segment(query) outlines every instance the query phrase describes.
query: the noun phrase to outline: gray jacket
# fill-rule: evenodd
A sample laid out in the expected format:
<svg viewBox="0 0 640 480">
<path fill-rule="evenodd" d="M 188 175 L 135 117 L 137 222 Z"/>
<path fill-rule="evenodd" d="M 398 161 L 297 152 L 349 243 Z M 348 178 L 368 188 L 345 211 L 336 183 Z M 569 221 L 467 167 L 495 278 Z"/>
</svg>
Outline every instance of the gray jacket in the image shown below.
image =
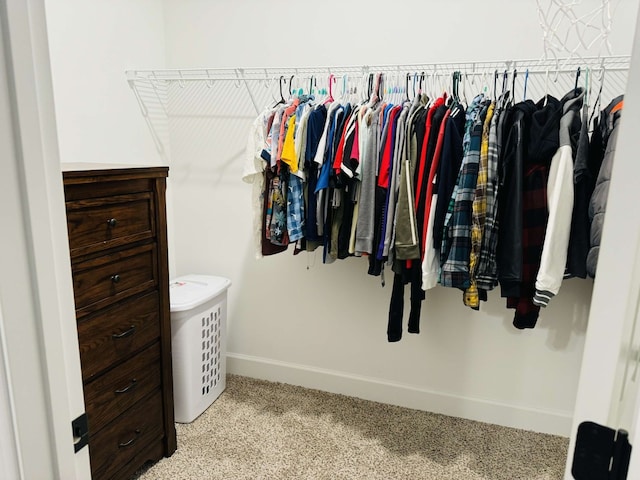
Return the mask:
<svg viewBox="0 0 640 480">
<path fill-rule="evenodd" d="M 616 109 L 612 115 L 614 108 L 623 100 L 621 95 L 611 102 L 607 108 L 602 112 L 600 125 L 606 146 L 604 157 L 597 178 L 595 188 L 591 197 L 589 208 L 589 216 L 591 220 L 590 239 L 590 249 L 587 258 L 587 272 L 591 277 L 595 277 L 601 239 L 610 181 L 616 146 L 619 127 L 619 121 L 621 113 L 621 109 Z M 600 132 L 594 132 L 595 135 Z"/>
</svg>

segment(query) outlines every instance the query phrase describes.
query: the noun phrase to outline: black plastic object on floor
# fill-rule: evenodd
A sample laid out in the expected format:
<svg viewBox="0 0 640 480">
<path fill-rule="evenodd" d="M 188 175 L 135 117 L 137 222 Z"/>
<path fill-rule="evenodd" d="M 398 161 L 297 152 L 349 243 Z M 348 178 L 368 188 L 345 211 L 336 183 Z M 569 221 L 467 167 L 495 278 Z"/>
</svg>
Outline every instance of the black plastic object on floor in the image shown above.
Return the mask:
<svg viewBox="0 0 640 480">
<path fill-rule="evenodd" d="M 579 424 L 572 467 L 572 475 L 575 480 L 626 480 L 628 471 L 631 449 L 628 439 L 628 433 L 624 430 L 616 431 L 608 427 L 591 422 L 584 422 Z"/>
</svg>

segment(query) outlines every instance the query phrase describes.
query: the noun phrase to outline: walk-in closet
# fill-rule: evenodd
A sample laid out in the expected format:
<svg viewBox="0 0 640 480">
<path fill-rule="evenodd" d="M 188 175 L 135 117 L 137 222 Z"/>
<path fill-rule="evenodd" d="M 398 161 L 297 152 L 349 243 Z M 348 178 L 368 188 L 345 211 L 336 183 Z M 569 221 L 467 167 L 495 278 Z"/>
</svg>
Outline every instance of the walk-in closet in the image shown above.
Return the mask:
<svg viewBox="0 0 640 480">
<path fill-rule="evenodd" d="M 640 339 L 635 323 L 640 303 L 640 224 L 637 209 L 637 129 L 640 116 L 640 39 L 637 0 L 565 0 L 412 2 L 249 0 L 40 0 L 25 2 L 1 1 L 7 167 L 0 182 L 2 218 L 7 218 L 0 288 L 0 434 L 0 477 L 14 479 L 76 478 L 345 479 L 419 478 L 552 480 L 579 478 L 580 466 L 572 470 L 579 426 L 587 420 L 640 441 L 637 370 Z M 193 421 L 174 423 L 177 353 L 173 344 L 169 281 L 193 274 L 227 278 L 220 352 L 215 368 L 226 380 L 226 390 Z M 629 478 L 640 475 L 640 456 L 631 450 Z M 204 335 L 178 354 L 199 356 Z M 43 454 L 40 460 L 27 446 L 32 437 Z M 36 422 L 47 426 L 48 435 L 37 437 Z M 34 378 L 34 396 L 24 379 Z M 102 389 L 116 389 L 112 401 Z"/>
</svg>

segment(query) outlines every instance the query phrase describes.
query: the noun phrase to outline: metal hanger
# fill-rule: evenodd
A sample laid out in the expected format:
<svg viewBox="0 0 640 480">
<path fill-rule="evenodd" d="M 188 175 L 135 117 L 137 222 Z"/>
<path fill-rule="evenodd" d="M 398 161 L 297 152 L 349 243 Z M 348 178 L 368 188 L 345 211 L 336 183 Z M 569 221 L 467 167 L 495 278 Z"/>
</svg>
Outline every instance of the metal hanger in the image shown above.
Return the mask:
<svg viewBox="0 0 640 480">
<path fill-rule="evenodd" d="M 283 93 L 282 86 L 283 88 L 283 82 L 286 82 L 286 79 L 281 75 L 279 79 L 279 87 L 280 99 L 276 101 L 276 102 L 273 107 L 273 108 L 277 106 L 278 105 L 283 104 L 286 102 L 284 98 Z"/>
</svg>

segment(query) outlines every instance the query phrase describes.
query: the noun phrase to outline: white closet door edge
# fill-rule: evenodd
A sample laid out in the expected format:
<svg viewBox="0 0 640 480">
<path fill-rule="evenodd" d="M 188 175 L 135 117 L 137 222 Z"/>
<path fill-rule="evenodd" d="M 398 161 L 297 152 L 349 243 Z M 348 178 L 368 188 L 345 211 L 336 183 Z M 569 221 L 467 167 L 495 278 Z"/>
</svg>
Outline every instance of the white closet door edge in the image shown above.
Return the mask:
<svg viewBox="0 0 640 480">
<path fill-rule="evenodd" d="M 634 260 L 640 238 L 640 220 L 636 208 L 638 197 L 637 183 L 640 176 L 637 133 L 640 127 L 640 15 L 636 21 L 636 27 L 627 86 L 612 171 L 600 250 L 579 381 L 565 475 L 566 480 L 572 479 L 571 469 L 578 425 L 584 421 L 591 421 L 619 429 L 611 415 L 617 411 L 620 398 L 620 380 L 619 369 L 625 356 L 625 347 L 629 342 L 629 326 L 635 315 L 633 306 L 637 295 L 634 267 Z M 634 445 L 631 461 L 631 471 L 639 471 L 640 457 Z M 640 403 L 635 404 L 636 412 L 640 407 Z M 639 478 L 631 474 L 628 478 Z"/>
<path fill-rule="evenodd" d="M 0 296 L 3 312 L 1 329 L 8 388 L 15 427 L 16 449 L 21 467 L 20 479 L 89 479 L 91 474 L 87 447 L 75 453 L 71 421 L 83 413 L 84 409 L 63 194 L 54 110 L 44 0 L 12 1 L 0 0 L 0 124 L 3 165 L 0 181 L 0 217 L 3 223 L 0 238 Z"/>
</svg>

